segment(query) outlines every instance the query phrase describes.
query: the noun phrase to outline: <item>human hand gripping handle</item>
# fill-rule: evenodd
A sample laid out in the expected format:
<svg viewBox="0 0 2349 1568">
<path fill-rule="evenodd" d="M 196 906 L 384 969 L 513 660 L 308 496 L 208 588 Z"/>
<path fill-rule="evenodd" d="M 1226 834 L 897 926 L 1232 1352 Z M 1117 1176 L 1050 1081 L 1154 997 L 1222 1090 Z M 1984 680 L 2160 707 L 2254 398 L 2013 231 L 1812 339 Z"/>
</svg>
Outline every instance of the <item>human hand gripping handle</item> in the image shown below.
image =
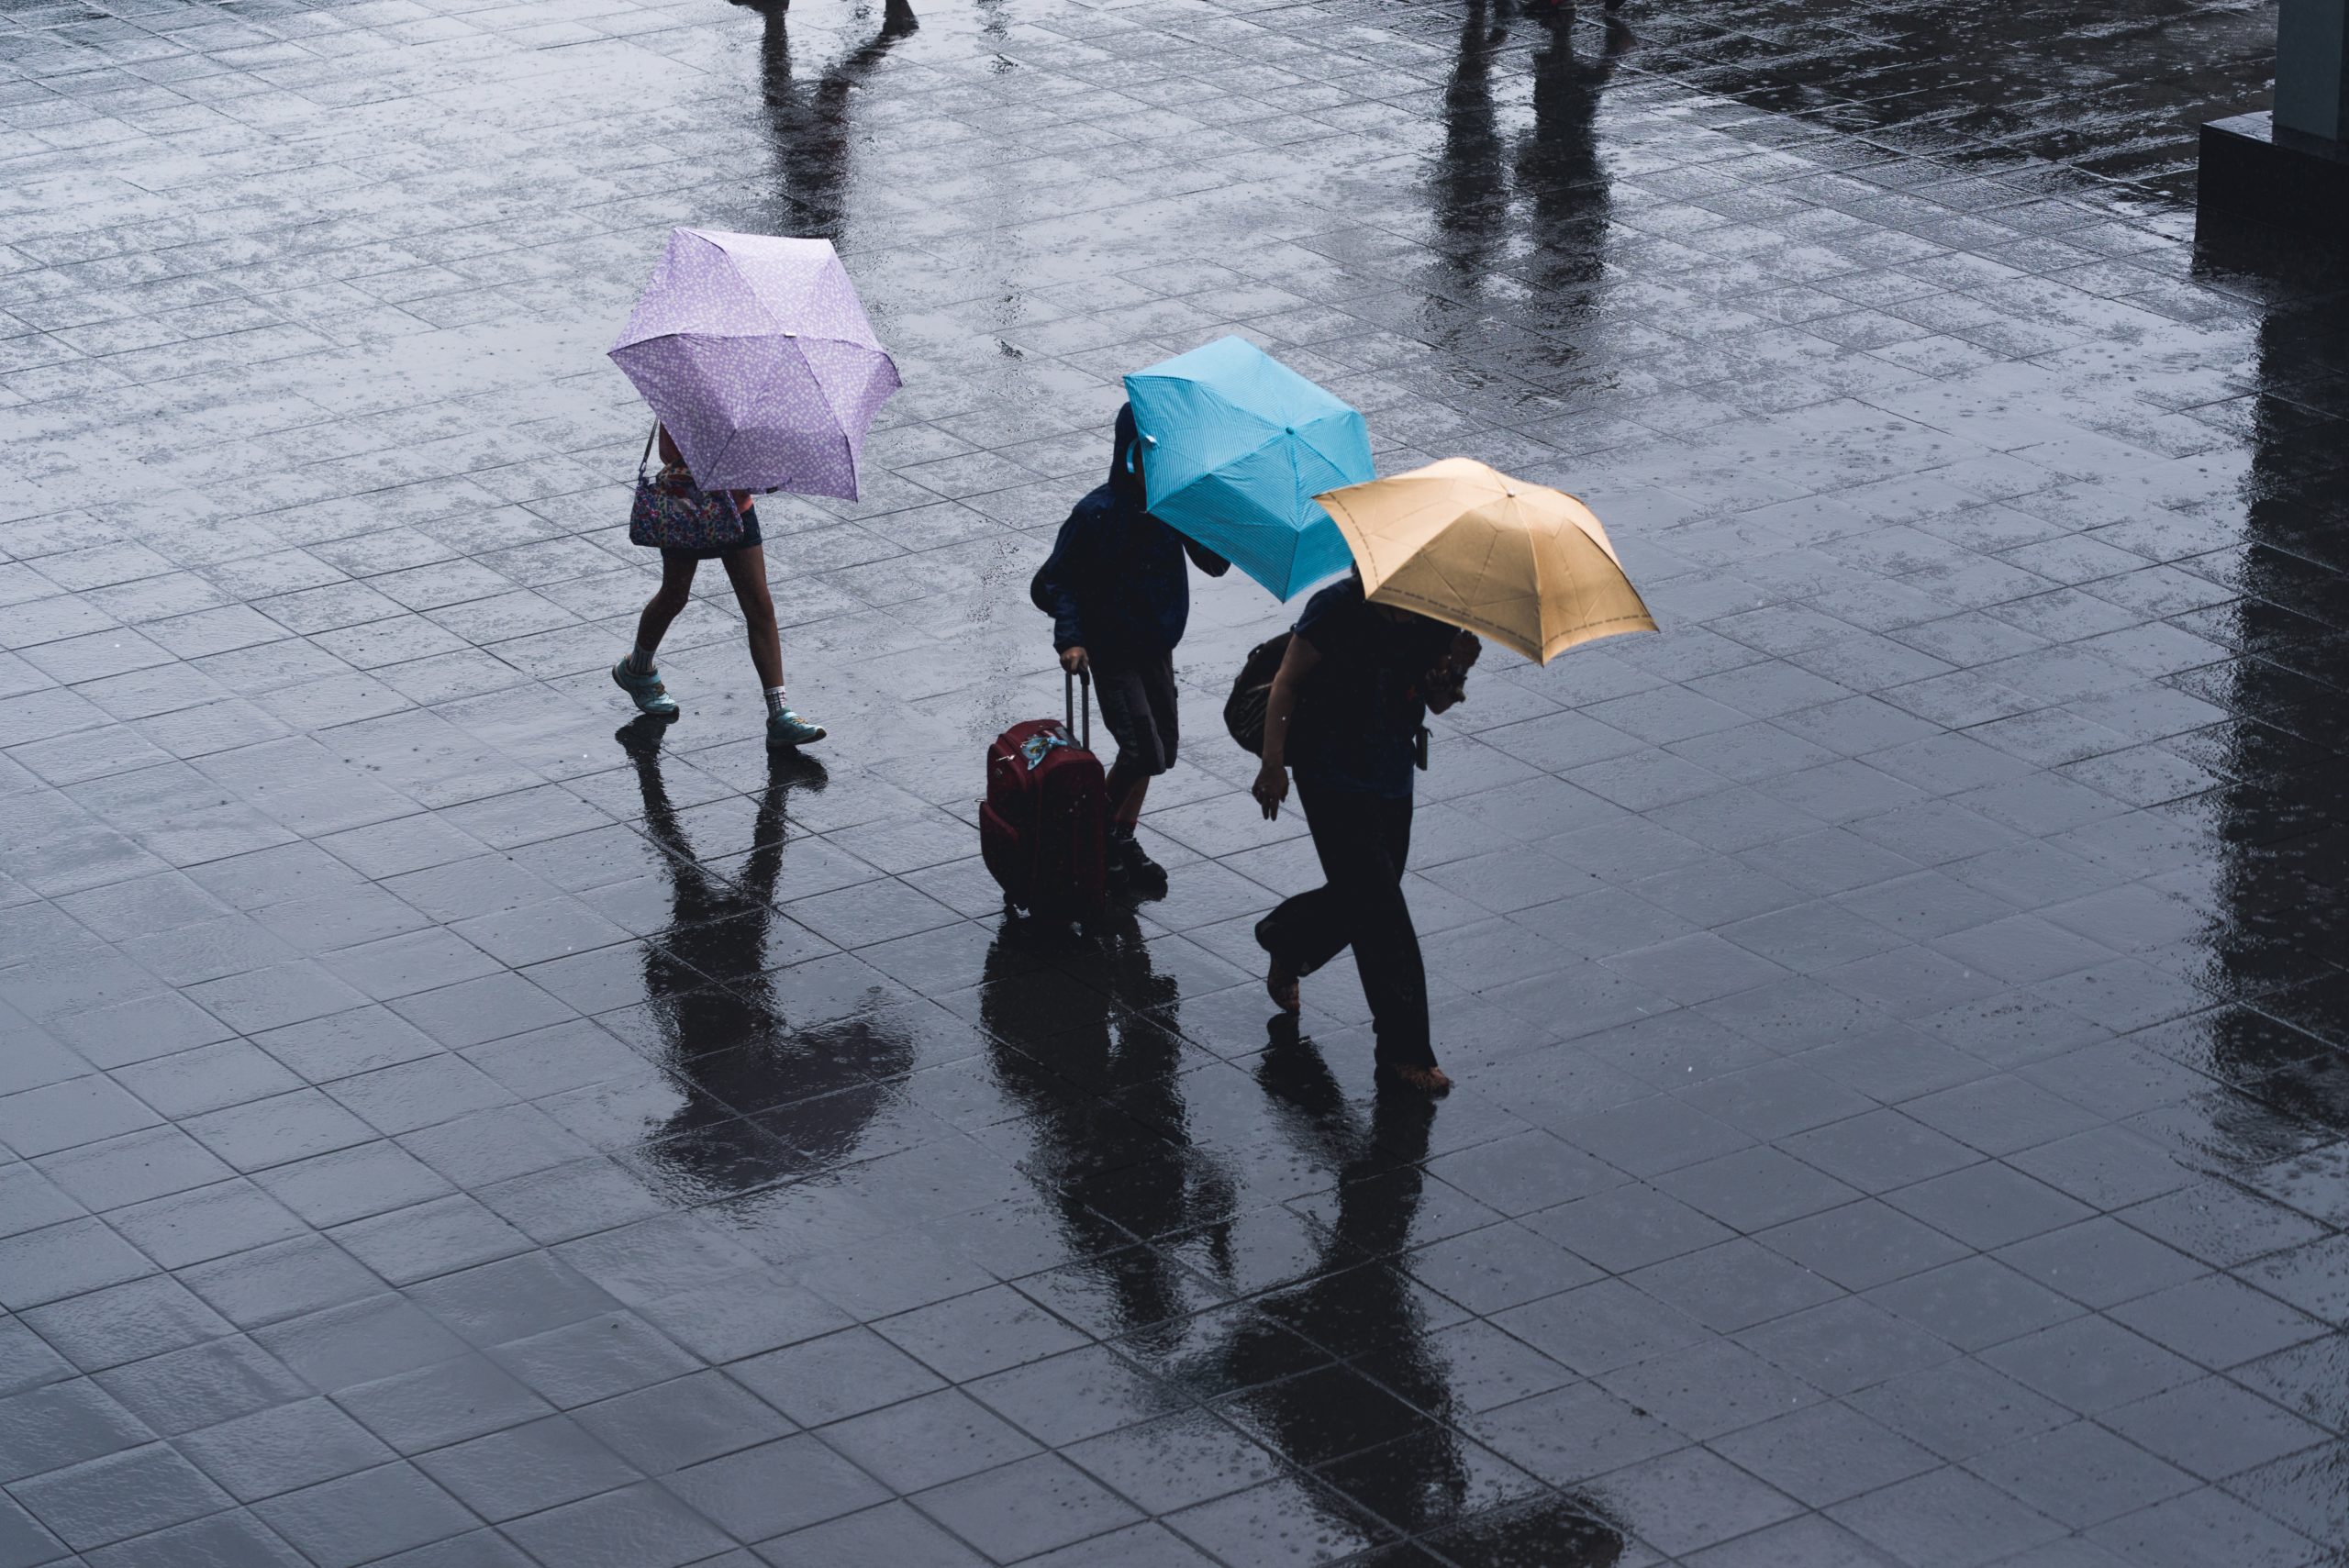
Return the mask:
<svg viewBox="0 0 2349 1568">
<path fill-rule="evenodd" d="M 1089 656 L 1085 648 L 1080 645 L 1073 645 L 1060 651 L 1059 655 L 1060 662 L 1064 671 L 1069 674 L 1089 673 L 1090 666 Z"/>
<path fill-rule="evenodd" d="M 1267 695 L 1263 764 L 1250 791 L 1268 821 L 1275 819 L 1289 790 L 1285 745 L 1303 680 L 1319 663 L 1320 654 L 1303 636 L 1292 636 Z"/>
<path fill-rule="evenodd" d="M 1464 700 L 1466 675 L 1481 655 L 1481 640 L 1471 631 L 1462 629 L 1426 679 L 1423 699 L 1430 711 L 1440 714 Z"/>
</svg>

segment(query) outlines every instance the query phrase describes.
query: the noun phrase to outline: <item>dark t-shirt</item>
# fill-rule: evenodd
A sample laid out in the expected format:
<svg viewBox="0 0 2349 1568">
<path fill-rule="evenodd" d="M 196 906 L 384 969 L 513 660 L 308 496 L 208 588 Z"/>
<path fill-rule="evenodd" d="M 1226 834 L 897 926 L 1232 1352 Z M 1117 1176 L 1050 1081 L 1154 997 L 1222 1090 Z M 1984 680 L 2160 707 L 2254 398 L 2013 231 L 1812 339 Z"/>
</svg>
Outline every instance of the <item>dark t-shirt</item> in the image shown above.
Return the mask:
<svg viewBox="0 0 2349 1568">
<path fill-rule="evenodd" d="M 1387 798 L 1408 798 L 1412 789 L 1416 734 L 1427 714 L 1419 690 L 1422 678 L 1445 654 L 1459 633 L 1451 626 L 1412 613 L 1396 620 L 1366 602 L 1358 580 L 1350 578 L 1316 593 L 1295 629 L 1321 657 L 1300 690 L 1288 756 L 1296 773 L 1325 786 L 1355 790 Z"/>
</svg>

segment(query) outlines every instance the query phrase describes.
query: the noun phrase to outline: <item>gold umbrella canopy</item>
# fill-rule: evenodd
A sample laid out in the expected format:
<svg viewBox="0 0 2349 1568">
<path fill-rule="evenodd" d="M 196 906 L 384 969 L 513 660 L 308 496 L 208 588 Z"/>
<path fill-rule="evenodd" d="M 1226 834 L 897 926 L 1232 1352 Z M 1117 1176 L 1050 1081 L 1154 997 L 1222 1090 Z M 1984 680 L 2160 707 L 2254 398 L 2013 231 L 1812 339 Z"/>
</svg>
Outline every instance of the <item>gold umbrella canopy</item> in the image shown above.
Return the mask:
<svg viewBox="0 0 2349 1568">
<path fill-rule="evenodd" d="M 1543 663 L 1575 644 L 1627 632 L 1655 629 L 1655 623 L 1620 563 L 1602 524 L 1579 499 L 1559 491 L 1518 481 L 1474 460 L 1452 458 L 1389 477 L 1317 495 L 1351 545 L 1368 598 L 1472 629 Z"/>
</svg>

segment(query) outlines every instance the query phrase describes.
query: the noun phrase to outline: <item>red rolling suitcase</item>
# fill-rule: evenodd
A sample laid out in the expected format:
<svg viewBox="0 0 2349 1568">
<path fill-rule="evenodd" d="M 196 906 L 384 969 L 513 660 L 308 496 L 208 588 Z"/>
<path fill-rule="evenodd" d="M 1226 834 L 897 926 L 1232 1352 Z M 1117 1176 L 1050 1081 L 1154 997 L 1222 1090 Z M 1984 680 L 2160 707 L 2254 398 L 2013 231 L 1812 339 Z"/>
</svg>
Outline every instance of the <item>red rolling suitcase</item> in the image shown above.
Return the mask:
<svg viewBox="0 0 2349 1568">
<path fill-rule="evenodd" d="M 1070 674 L 1065 680 L 1066 720 L 1041 719 L 1015 725 L 996 738 L 987 751 L 987 794 L 979 809 L 984 862 L 1005 890 L 1007 906 L 1044 918 L 1088 921 L 1102 914 L 1106 895 L 1107 798 L 1104 767 L 1089 749 L 1090 677 Z M 1075 687 L 1081 678 L 1085 687 L 1083 729 L 1079 732 Z"/>
</svg>

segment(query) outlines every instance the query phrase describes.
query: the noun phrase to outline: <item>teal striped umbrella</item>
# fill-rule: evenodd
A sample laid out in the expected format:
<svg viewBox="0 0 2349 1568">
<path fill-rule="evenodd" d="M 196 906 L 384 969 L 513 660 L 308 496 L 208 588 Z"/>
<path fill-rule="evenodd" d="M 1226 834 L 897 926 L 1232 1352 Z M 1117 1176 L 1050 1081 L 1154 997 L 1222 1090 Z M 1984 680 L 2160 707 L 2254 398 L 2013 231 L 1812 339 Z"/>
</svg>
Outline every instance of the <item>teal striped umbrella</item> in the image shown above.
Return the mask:
<svg viewBox="0 0 2349 1568">
<path fill-rule="evenodd" d="M 1143 446 L 1143 470 L 1149 509 L 1163 522 L 1224 557 L 1283 600 L 1347 569 L 1353 561 L 1342 533 L 1313 497 L 1318 494 L 1375 478 L 1366 424 L 1359 411 L 1241 339 L 1228 337 L 1124 377 Z"/>
</svg>

